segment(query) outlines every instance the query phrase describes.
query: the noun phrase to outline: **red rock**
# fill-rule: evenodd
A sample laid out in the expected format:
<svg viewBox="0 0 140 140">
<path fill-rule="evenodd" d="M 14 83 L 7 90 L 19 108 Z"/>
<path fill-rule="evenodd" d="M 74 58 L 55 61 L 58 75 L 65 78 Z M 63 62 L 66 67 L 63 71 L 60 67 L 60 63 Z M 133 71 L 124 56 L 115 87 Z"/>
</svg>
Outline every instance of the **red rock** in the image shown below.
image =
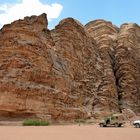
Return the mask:
<svg viewBox="0 0 140 140">
<path fill-rule="evenodd" d="M 120 29 L 110 23 L 103 20 L 98 20 L 91 22 L 84 26 L 78 21 L 72 18 L 68 18 L 63 20 L 52 30 L 47 29 L 48 23 L 45 13 L 39 16 L 26 17 L 22 20 L 18 20 L 3 27 L 0 32 L 0 119 L 13 118 L 19 119 L 26 118 L 33 118 L 57 120 L 66 120 L 83 119 L 91 117 L 98 117 L 120 111 L 124 108 L 132 109 L 133 111 L 140 112 L 140 99 L 139 89 L 140 85 L 140 63 L 139 58 L 140 30 L 138 25 L 123 25 Z"/>
</svg>

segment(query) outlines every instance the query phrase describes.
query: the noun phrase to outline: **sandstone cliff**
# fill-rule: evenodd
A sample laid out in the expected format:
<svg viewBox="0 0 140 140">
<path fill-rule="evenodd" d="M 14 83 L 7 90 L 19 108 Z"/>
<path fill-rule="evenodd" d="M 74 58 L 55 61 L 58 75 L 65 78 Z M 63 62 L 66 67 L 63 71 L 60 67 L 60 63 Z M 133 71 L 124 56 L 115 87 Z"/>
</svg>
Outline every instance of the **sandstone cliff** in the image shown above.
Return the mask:
<svg viewBox="0 0 140 140">
<path fill-rule="evenodd" d="M 102 59 L 104 63 L 104 68 L 105 72 L 104 73 L 106 76 L 108 83 L 105 88 L 108 92 L 105 96 L 109 94 L 109 92 L 116 95 L 117 93 L 119 110 L 122 111 L 122 109 L 128 108 L 134 110 L 132 111 L 139 112 L 140 110 L 140 78 L 140 54 L 140 28 L 138 25 L 134 24 L 124 24 L 119 28 L 118 28 L 111 23 L 103 20 L 97 20 L 95 21 L 89 22 L 86 26 L 87 30 L 90 34 L 96 41 L 99 46 L 99 51 L 101 55 Z M 111 97 L 114 98 L 114 96 Z M 104 93 L 103 91 L 102 94 Z"/>
<path fill-rule="evenodd" d="M 45 13 L 39 16 L 26 17 L 22 20 L 18 20 L 3 27 L 0 32 L 0 118 L 35 118 L 57 120 L 67 120 L 83 118 L 95 117 L 95 118 L 115 112 L 120 112 L 124 108 L 128 108 L 138 113 L 140 112 L 140 31 L 140 27 L 135 24 L 124 24 L 119 28 L 104 20 L 97 20 L 90 22 L 84 26 L 76 20 L 72 18 L 68 18 L 61 21 L 52 31 L 47 28 L 48 23 Z"/>
</svg>

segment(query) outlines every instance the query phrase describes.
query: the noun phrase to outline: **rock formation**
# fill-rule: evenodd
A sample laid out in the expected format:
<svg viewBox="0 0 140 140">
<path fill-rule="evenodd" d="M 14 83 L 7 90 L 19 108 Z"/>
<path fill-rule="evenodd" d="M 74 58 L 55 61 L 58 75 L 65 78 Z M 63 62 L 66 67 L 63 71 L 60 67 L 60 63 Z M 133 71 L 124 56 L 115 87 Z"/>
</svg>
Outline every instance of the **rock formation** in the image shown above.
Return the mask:
<svg viewBox="0 0 140 140">
<path fill-rule="evenodd" d="M 95 117 L 95 118 L 116 112 L 120 112 L 123 108 L 132 110 L 138 114 L 140 111 L 140 34 L 140 27 L 135 24 L 124 24 L 119 28 L 104 20 L 97 20 L 90 22 L 84 26 L 78 21 L 72 18 L 68 18 L 61 21 L 52 31 L 47 28 L 48 24 L 46 14 L 38 16 L 25 17 L 23 20 L 18 20 L 3 27 L 0 32 L 0 119 L 13 118 L 35 118 L 57 120 L 71 120 L 85 118 Z"/>
<path fill-rule="evenodd" d="M 138 25 L 134 24 L 123 24 L 120 28 L 120 29 L 115 26 L 110 22 L 109 22 L 102 20 L 98 20 L 90 22 L 86 25 L 87 32 L 88 31 L 92 37 L 96 40 L 96 42 L 99 46 L 99 51 L 101 55 L 100 55 L 102 59 L 104 62 L 104 68 L 105 72 L 104 73 L 106 76 L 108 84 L 105 85 L 105 89 L 108 93 L 105 94 L 105 98 L 109 93 L 109 92 L 115 95 L 117 95 L 118 99 L 118 105 L 120 112 L 123 109 L 127 108 L 131 109 L 136 112 L 140 112 L 140 91 L 139 87 L 140 83 L 140 58 L 139 60 L 140 54 L 140 28 Z M 113 95 L 111 99 L 115 99 Z M 106 92 L 101 92 L 102 94 Z"/>
</svg>

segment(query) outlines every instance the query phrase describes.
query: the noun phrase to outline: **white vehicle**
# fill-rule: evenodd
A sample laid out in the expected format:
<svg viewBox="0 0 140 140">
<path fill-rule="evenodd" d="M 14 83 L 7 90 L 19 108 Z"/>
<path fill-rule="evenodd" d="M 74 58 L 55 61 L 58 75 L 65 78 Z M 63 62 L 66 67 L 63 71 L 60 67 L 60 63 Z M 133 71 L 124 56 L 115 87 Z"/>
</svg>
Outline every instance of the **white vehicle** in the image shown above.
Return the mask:
<svg viewBox="0 0 140 140">
<path fill-rule="evenodd" d="M 140 128 L 140 120 L 137 120 L 133 122 L 133 124 L 136 128 Z"/>
</svg>

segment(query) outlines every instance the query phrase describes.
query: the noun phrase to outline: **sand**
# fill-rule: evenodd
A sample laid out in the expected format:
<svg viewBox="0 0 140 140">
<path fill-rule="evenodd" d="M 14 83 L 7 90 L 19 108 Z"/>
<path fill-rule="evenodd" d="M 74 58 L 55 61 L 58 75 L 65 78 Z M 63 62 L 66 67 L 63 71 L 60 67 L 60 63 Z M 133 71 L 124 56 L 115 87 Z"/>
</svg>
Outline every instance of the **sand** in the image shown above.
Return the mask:
<svg viewBox="0 0 140 140">
<path fill-rule="evenodd" d="M 65 125 L 63 126 L 41 126 L 43 127 L 36 126 L 38 127 L 30 126 L 0 126 L 0 140 L 140 140 L 140 128 L 133 128 L 133 126 L 129 126 L 121 128 L 107 127 L 109 128 L 101 128 L 97 125 L 79 125 L 81 126 L 75 125 Z"/>
</svg>

